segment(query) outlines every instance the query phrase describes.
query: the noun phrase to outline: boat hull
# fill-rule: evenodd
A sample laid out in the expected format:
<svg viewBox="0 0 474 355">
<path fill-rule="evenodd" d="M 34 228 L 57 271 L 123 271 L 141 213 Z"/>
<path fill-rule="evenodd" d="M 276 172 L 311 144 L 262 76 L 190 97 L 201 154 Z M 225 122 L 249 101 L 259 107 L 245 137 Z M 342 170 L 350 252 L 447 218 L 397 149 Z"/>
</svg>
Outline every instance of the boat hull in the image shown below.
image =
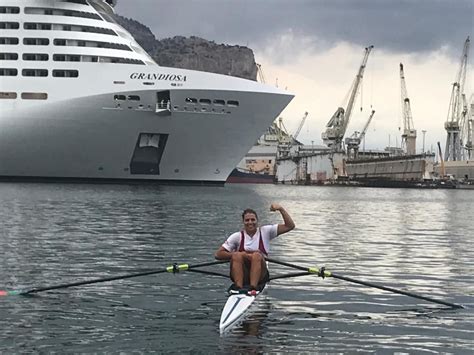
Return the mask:
<svg viewBox="0 0 474 355">
<path fill-rule="evenodd" d="M 288 96 L 259 93 L 207 90 L 185 90 L 174 92 L 174 102 L 183 102 L 186 96 L 231 98 L 239 100 L 240 107 L 229 109 L 224 114 L 214 114 L 207 112 L 185 111 L 186 106 L 180 105 L 165 115 L 157 114 L 153 100 L 155 91 L 128 91 L 127 95 L 136 94 L 142 98 L 143 103 L 118 107 L 113 100 L 114 93 L 75 98 L 26 106 L 3 107 L 0 122 L 0 179 L 64 180 L 95 181 L 157 181 L 165 183 L 224 183 L 233 169 L 245 154 L 259 135 L 289 101 Z M 152 135 L 163 141 L 157 152 L 144 158 L 150 160 L 144 165 L 138 149 L 142 135 Z"/>
<path fill-rule="evenodd" d="M 262 184 L 271 184 L 275 183 L 275 175 L 255 173 L 251 172 L 242 171 L 238 169 L 233 169 L 231 173 L 227 179 L 226 183 L 239 183 Z"/>
<path fill-rule="evenodd" d="M 228 298 L 222 312 L 220 320 L 219 329 L 221 334 L 227 332 L 234 326 L 244 319 L 252 305 L 258 297 L 260 297 L 263 292 L 265 288 L 265 284 L 263 287 L 257 295 L 258 296 L 250 296 L 246 294 L 231 294 Z"/>
</svg>

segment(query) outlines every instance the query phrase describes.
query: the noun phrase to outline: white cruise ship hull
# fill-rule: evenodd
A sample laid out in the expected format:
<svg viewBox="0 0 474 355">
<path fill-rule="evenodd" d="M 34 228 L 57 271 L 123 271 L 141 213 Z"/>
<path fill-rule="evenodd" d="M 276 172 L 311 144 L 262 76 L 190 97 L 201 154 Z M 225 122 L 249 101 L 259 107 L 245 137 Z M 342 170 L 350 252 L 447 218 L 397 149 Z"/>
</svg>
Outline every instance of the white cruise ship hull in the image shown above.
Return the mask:
<svg viewBox="0 0 474 355">
<path fill-rule="evenodd" d="M 4 110 L 0 119 L 0 177 L 10 179 L 40 178 L 67 179 L 94 179 L 159 180 L 171 182 L 223 182 L 260 134 L 273 120 L 288 100 L 286 96 L 274 97 L 267 94 L 239 93 L 240 103 L 246 102 L 253 109 L 231 114 L 219 114 L 174 112 L 170 115 L 160 115 L 155 112 L 155 105 L 150 109 L 140 108 L 134 103 L 130 107 L 115 108 L 109 94 L 73 98 L 58 102 Z M 159 170 L 149 174 L 142 172 L 134 175 L 131 170 L 132 159 L 139 137 L 143 134 L 167 135 L 167 140 L 158 166 Z M 143 97 L 147 91 L 135 91 Z M 263 107 L 260 113 L 254 107 Z"/>
<path fill-rule="evenodd" d="M 0 179 L 16 180 L 139 181 L 159 181 L 165 183 L 224 183 L 229 174 L 259 137 L 294 97 L 279 89 L 247 80 L 221 75 L 157 66 L 119 25 L 110 21 L 82 18 L 91 14 L 103 16 L 112 11 L 108 4 L 92 6 L 79 3 L 48 0 L 24 0 L 19 7 L 15 1 L 0 0 L 0 22 L 11 28 L 2 31 L 0 42 L 0 87 Z M 129 46 L 131 50 L 96 48 L 96 43 L 118 46 Z M 31 45 L 32 39 L 48 40 L 47 45 Z M 115 36 L 105 33 L 86 33 L 93 31 L 114 31 Z M 119 61 L 136 61 L 143 65 L 119 63 Z M 65 28 L 67 20 L 77 27 Z M 92 0 L 88 3 L 103 4 L 100 0 Z M 37 23 L 41 23 L 42 28 L 31 29 Z"/>
</svg>

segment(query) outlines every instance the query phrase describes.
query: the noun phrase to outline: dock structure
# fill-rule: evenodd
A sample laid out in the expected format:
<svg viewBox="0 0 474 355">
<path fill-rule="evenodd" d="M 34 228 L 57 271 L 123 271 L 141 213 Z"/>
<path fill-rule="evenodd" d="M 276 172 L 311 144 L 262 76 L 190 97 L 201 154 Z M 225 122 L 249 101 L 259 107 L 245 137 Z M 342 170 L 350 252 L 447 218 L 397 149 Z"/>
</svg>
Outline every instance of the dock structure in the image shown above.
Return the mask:
<svg viewBox="0 0 474 355">
<path fill-rule="evenodd" d="M 448 161 L 444 162 L 445 175 L 457 180 L 463 181 L 467 181 L 471 182 L 474 181 L 474 160 L 464 160 L 460 161 Z M 437 176 L 442 176 L 440 165 L 434 166 L 434 171 Z"/>
<path fill-rule="evenodd" d="M 277 160 L 276 183 L 287 184 L 312 185 L 324 184 L 361 185 L 400 186 L 409 185 L 431 181 L 436 178 L 435 169 L 435 154 L 429 153 L 416 155 L 390 156 L 388 152 L 375 151 L 362 153 L 357 160 L 350 160 L 344 152 L 323 151 L 309 152 L 301 150 L 286 157 Z"/>
<path fill-rule="evenodd" d="M 346 164 L 348 159 L 345 152 L 336 152 L 325 146 L 312 146 L 299 146 L 288 155 L 277 159 L 276 176 L 276 182 L 283 184 L 296 184 L 303 185 L 345 183 L 348 179 Z M 364 151 L 359 153 L 359 157 L 363 157 L 369 159 L 388 157 L 389 153 L 382 151 Z"/>
<path fill-rule="evenodd" d="M 365 186 L 405 186 L 417 185 L 433 181 L 434 177 L 434 168 L 435 154 L 420 154 L 418 155 L 395 156 L 373 159 L 367 159 L 347 161 L 346 164 L 347 175 L 350 180 L 356 181 Z"/>
</svg>

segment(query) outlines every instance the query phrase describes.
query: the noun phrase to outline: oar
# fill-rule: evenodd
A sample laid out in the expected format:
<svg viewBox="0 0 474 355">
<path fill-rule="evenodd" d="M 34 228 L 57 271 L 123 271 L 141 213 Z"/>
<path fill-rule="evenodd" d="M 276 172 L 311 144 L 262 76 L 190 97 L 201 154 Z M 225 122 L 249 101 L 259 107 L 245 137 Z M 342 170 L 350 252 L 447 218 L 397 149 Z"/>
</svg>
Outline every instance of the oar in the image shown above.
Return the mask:
<svg viewBox="0 0 474 355">
<path fill-rule="evenodd" d="M 358 284 L 383 290 L 394 293 L 400 294 L 411 297 L 420 299 L 431 302 L 448 306 L 454 308 L 464 308 L 464 306 L 457 304 L 452 303 L 441 300 L 439 300 L 409 292 L 369 282 L 358 280 L 348 277 L 336 274 L 326 270 L 324 267 L 320 269 L 314 267 L 308 268 L 289 263 L 267 258 L 266 260 L 274 263 L 304 271 L 307 273 L 299 273 L 284 275 L 280 277 L 274 277 L 273 279 L 288 277 L 305 276 L 306 275 L 315 274 L 322 278 L 329 277 L 346 281 Z"/>
<path fill-rule="evenodd" d="M 50 286 L 33 288 L 32 289 L 11 291 L 0 290 L 0 296 L 23 295 L 27 295 L 47 291 L 67 288 L 80 286 L 112 281 L 116 280 L 120 280 L 144 276 L 169 272 L 170 273 L 177 273 L 183 271 L 197 271 L 193 269 L 229 262 L 226 260 L 217 261 L 193 265 L 183 264 L 175 264 L 162 269 L 145 271 L 143 272 L 123 275 L 89 280 L 75 282 L 73 283 L 62 284 Z"/>
</svg>

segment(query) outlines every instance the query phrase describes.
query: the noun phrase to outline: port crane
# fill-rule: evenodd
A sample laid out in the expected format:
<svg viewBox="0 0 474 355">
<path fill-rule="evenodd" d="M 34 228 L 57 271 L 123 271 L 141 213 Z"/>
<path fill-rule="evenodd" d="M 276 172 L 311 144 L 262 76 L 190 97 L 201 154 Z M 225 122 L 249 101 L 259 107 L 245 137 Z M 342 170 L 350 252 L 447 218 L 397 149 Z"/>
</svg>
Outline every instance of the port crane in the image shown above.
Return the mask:
<svg viewBox="0 0 474 355">
<path fill-rule="evenodd" d="M 367 62 L 370 53 L 374 46 L 372 45 L 365 48 L 364 57 L 351 87 L 350 91 L 349 99 L 347 103 L 346 109 L 339 107 L 326 125 L 326 131 L 322 133 L 322 139 L 324 143 L 334 151 L 338 152 L 342 151 L 342 143 L 346 131 L 356 98 L 358 94 Z"/>
<path fill-rule="evenodd" d="M 469 160 L 473 158 L 473 149 L 474 121 L 474 94 L 472 94 L 470 98 L 470 106 L 466 117 L 468 118 L 465 121 L 465 129 L 464 131 L 466 136 L 465 143 L 466 156 L 467 160 Z"/>
<path fill-rule="evenodd" d="M 372 110 L 368 120 L 367 121 L 361 132 L 356 131 L 351 135 L 353 136 L 348 137 L 345 139 L 345 143 L 347 151 L 347 154 L 349 159 L 358 159 L 359 147 L 362 141 L 365 137 L 365 135 L 370 124 L 375 113 L 375 110 Z"/>
<path fill-rule="evenodd" d="M 292 136 L 293 144 L 296 144 L 297 142 L 296 140 L 299 135 L 308 115 L 308 112 L 305 112 L 295 132 Z"/>
<path fill-rule="evenodd" d="M 470 43 L 470 38 L 468 37 L 465 41 L 459 70 L 456 77 L 456 80 L 453 84 L 451 97 L 449 105 L 447 121 L 445 123 L 445 128 L 447 132 L 447 137 L 445 149 L 445 161 L 458 161 L 463 160 L 464 156 L 462 148 L 461 129 L 463 119 L 468 114 L 463 103 L 464 90 L 464 86 L 467 69 L 467 62 Z"/>
<path fill-rule="evenodd" d="M 308 112 L 305 112 L 294 134 L 289 134 L 283 122 L 283 118 L 279 116 L 278 125 L 278 133 L 279 131 L 278 140 L 278 147 L 279 157 L 284 157 L 289 155 L 291 146 L 296 144 L 302 144 L 297 141 L 297 138 L 299 135 L 308 115 Z"/>
<path fill-rule="evenodd" d="M 411 111 L 410 100 L 408 96 L 405 80 L 404 71 L 404 67 L 402 63 L 400 63 L 401 96 L 402 111 L 404 129 L 402 135 L 402 148 L 407 155 L 412 155 L 416 154 L 416 144 L 417 132 L 414 127 L 412 115 Z"/>
<path fill-rule="evenodd" d="M 443 178 L 445 178 L 446 174 L 445 172 L 445 168 L 443 156 L 441 147 L 440 142 L 437 142 L 439 154 L 440 164 L 440 176 Z"/>
</svg>

